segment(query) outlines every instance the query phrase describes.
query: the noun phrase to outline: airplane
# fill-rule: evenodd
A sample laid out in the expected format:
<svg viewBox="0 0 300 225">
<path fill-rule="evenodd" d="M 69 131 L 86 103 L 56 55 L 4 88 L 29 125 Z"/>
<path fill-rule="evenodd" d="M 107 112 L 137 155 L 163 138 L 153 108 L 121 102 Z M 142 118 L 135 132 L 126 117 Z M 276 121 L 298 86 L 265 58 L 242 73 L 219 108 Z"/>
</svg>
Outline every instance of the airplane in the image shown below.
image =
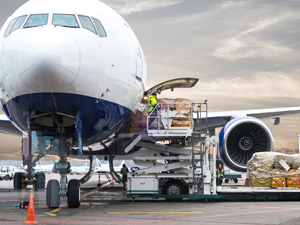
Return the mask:
<svg viewBox="0 0 300 225">
<path fill-rule="evenodd" d="M 127 118 L 133 115 L 137 110 L 142 108 L 141 101 L 155 90 L 159 91 L 164 89 L 162 83 L 146 92 L 147 66 L 143 50 L 130 25 L 114 10 L 97 0 L 30 0 L 20 7 L 7 19 L 0 32 L 0 101 L 4 115 L 0 115 L 0 132 L 11 135 L 22 137 L 22 147 L 23 163 L 28 166 L 28 182 L 32 183 L 33 140 L 38 140 L 39 158 L 47 155 L 46 142 L 51 140 L 52 148 L 61 158 L 55 165 L 55 169 L 61 174 L 60 183 L 56 180 L 49 180 L 47 187 L 47 207 L 59 207 L 59 196 L 68 196 L 68 207 L 75 208 L 80 207 L 80 181 L 73 179 L 67 183 L 67 175 L 71 169 L 66 157 L 76 154 L 80 156 L 100 155 L 109 156 L 112 163 L 113 157 L 130 155 L 123 151 L 130 141 L 119 138 Z M 230 168 L 239 171 L 245 171 L 247 162 L 256 151 L 274 151 L 274 141 L 271 131 L 261 119 L 270 118 L 273 125 L 279 125 L 280 117 L 300 114 L 300 107 L 209 113 L 207 120 L 210 134 L 214 135 L 215 128 L 222 128 L 220 135 L 219 154 L 224 163 Z M 182 80 L 184 87 L 193 87 L 199 79 L 187 78 Z M 101 152 L 85 147 L 99 142 L 104 147 Z M 15 179 L 22 179 L 22 175 L 16 174 Z M 137 146 L 133 151 L 140 151 Z M 171 84 L 170 89 L 175 89 Z M 259 144 L 256 137 L 260 140 Z"/>
<path fill-rule="evenodd" d="M 109 163 L 101 164 L 99 159 L 97 157 L 96 159 L 95 167 L 94 169 L 94 173 L 110 173 L 110 170 Z M 86 174 L 89 170 L 89 166 L 72 166 L 71 170 L 72 170 L 70 174 Z M 123 164 L 125 164 L 125 160 L 124 159 L 121 163 L 114 161 L 113 165 L 116 173 L 120 173 L 121 169 Z"/>
<path fill-rule="evenodd" d="M 110 173 L 111 171 L 109 165 L 109 163 L 101 164 L 99 159 L 96 158 L 96 164 L 97 162 L 95 169 L 95 173 Z M 124 160 L 119 163 L 115 162 L 113 163 L 114 169 L 116 173 L 120 173 L 121 171 L 122 166 L 123 168 L 123 164 L 126 164 L 125 160 Z"/>
<path fill-rule="evenodd" d="M 52 173 L 55 166 L 56 162 L 53 156 L 52 157 L 52 164 L 46 165 L 40 165 L 40 163 L 33 167 L 34 171 L 34 173 L 40 172 L 43 173 Z M 29 169 L 28 168 L 28 166 L 26 165 L 22 168 L 25 170 Z"/>
<path fill-rule="evenodd" d="M 34 168 L 35 172 L 41 172 L 48 173 L 52 173 L 53 171 L 54 165 L 55 167 L 56 162 L 53 156 L 52 157 L 52 164 L 47 165 L 43 165 L 37 164 Z"/>
<path fill-rule="evenodd" d="M 76 174 L 85 174 L 89 171 L 89 167 L 85 166 L 73 166 L 70 168 L 72 168 L 70 173 L 71 175 Z"/>
</svg>

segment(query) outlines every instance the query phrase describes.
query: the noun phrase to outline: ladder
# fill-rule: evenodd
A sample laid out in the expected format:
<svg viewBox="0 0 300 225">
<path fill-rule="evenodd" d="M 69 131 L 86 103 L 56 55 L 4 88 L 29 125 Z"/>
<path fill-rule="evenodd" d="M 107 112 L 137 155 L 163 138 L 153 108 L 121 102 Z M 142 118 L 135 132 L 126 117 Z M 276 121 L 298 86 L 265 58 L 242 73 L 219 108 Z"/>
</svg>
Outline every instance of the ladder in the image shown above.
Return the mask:
<svg viewBox="0 0 300 225">
<path fill-rule="evenodd" d="M 203 167 L 205 152 L 208 150 L 205 146 L 205 141 L 208 136 L 208 106 L 206 102 L 205 103 L 199 104 L 192 104 L 192 108 L 191 112 L 194 119 L 194 127 L 193 132 L 191 137 L 192 147 L 192 158 L 193 180 L 193 186 L 194 184 L 193 193 L 196 194 L 204 194 L 204 173 L 203 175 L 204 165 Z M 200 178 L 195 173 L 196 169 L 201 171 Z M 195 161 L 196 156 L 200 156 L 200 161 L 196 160 Z"/>
</svg>

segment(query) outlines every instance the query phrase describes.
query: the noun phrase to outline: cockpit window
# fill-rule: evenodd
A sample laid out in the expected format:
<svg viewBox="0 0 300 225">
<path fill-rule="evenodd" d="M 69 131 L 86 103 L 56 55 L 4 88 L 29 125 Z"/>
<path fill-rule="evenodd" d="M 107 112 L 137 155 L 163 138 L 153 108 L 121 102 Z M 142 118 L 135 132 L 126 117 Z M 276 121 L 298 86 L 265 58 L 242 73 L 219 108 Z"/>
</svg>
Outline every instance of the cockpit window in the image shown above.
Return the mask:
<svg viewBox="0 0 300 225">
<path fill-rule="evenodd" d="M 18 18 L 16 18 L 12 20 L 9 24 L 7 28 L 4 36 L 7 37 L 9 36 L 11 30 L 17 19 Z"/>
<path fill-rule="evenodd" d="M 107 36 L 107 35 L 100 21 L 96 19 L 92 18 L 95 25 L 98 31 L 99 36 L 103 37 Z"/>
<path fill-rule="evenodd" d="M 27 15 L 19 17 L 11 30 L 11 32 L 9 33 L 11 33 L 20 28 L 21 28 L 22 25 L 27 17 Z"/>
<path fill-rule="evenodd" d="M 95 33 L 96 35 L 97 33 L 94 26 L 93 25 L 93 24 L 89 17 L 85 16 L 78 16 L 83 28 L 87 29 Z"/>
<path fill-rule="evenodd" d="M 53 17 L 53 22 L 52 20 L 53 25 L 58 26 L 68 27 L 79 28 L 79 25 L 75 16 L 74 15 L 58 14 L 54 14 Z"/>
<path fill-rule="evenodd" d="M 38 15 L 31 15 L 27 21 L 24 26 L 24 28 L 34 27 L 46 25 L 48 22 L 48 14 L 40 14 Z"/>
</svg>

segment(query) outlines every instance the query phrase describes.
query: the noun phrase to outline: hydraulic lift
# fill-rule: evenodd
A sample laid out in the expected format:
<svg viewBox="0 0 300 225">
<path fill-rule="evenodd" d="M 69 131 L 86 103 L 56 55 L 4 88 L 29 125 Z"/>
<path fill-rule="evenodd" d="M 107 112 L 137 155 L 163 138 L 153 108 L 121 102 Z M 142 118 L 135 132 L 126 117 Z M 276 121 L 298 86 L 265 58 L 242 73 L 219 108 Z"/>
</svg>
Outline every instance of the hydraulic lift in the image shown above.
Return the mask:
<svg viewBox="0 0 300 225">
<path fill-rule="evenodd" d="M 171 127 L 172 122 L 176 117 L 176 111 L 170 110 L 170 106 L 163 103 L 159 103 L 156 108 L 160 108 L 158 115 L 154 117 L 150 114 L 147 119 L 148 121 L 153 118 L 157 120 L 160 124 L 155 128 L 147 127 L 148 136 L 154 140 L 163 138 L 163 142 L 150 141 L 148 142 L 141 141 L 131 142 L 135 145 L 142 148 L 132 156 L 135 164 L 147 167 L 147 168 L 131 172 L 128 176 L 127 189 L 127 196 L 134 198 L 142 197 L 163 198 L 175 200 L 179 200 L 183 198 L 206 198 L 209 196 L 212 198 L 218 198 L 216 191 L 216 182 L 212 182 L 212 177 L 215 181 L 216 174 L 209 170 L 208 159 L 208 152 L 210 144 L 213 144 L 214 153 L 216 153 L 217 137 L 209 137 L 209 133 L 207 127 L 207 103 L 196 104 L 192 103 L 190 106 L 190 117 L 191 122 L 189 126 L 179 127 Z"/>
</svg>

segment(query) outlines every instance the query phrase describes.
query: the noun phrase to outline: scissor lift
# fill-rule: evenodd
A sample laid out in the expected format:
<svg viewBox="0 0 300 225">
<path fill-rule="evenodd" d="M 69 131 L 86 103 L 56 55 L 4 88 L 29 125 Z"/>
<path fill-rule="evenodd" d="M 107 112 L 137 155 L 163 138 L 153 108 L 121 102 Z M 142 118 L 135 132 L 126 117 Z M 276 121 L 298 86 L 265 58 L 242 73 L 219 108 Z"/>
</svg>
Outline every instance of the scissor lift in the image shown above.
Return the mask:
<svg viewBox="0 0 300 225">
<path fill-rule="evenodd" d="M 147 168 L 135 171 L 128 174 L 127 191 L 127 196 L 134 198 L 144 197 L 163 198 L 175 200 L 179 200 L 183 198 L 208 198 L 207 196 L 214 198 L 219 198 L 211 185 L 212 181 L 211 171 L 209 170 L 208 159 L 208 146 L 209 138 L 207 124 L 207 103 L 192 103 L 190 106 L 190 113 L 184 117 L 185 121 L 189 121 L 186 126 L 178 127 L 172 127 L 173 119 L 181 119 L 182 117 L 176 117 L 177 112 L 167 104 L 161 103 L 156 106 L 158 111 L 157 116 L 149 115 L 147 119 L 148 122 L 147 127 L 148 137 L 153 141 L 137 141 L 136 146 L 143 148 L 134 154 L 133 159 L 137 165 L 145 166 Z M 154 123 L 150 124 L 151 118 Z"/>
</svg>

